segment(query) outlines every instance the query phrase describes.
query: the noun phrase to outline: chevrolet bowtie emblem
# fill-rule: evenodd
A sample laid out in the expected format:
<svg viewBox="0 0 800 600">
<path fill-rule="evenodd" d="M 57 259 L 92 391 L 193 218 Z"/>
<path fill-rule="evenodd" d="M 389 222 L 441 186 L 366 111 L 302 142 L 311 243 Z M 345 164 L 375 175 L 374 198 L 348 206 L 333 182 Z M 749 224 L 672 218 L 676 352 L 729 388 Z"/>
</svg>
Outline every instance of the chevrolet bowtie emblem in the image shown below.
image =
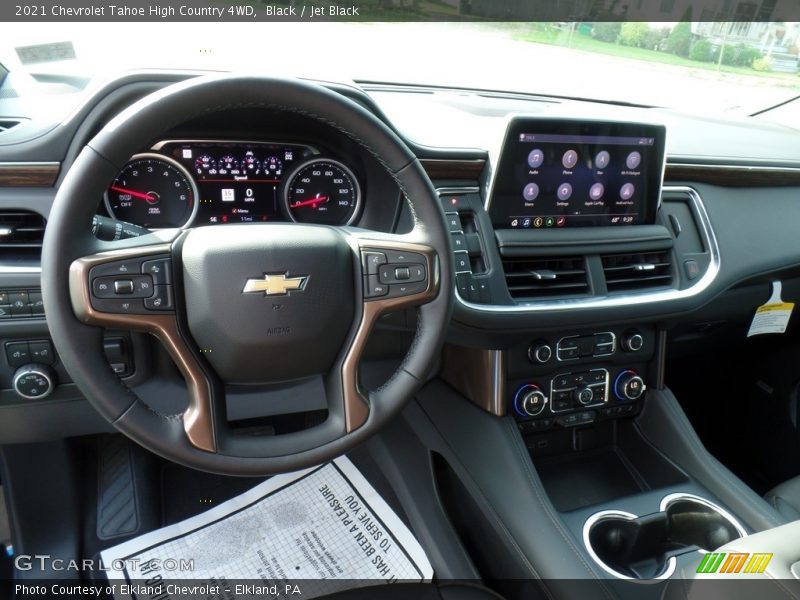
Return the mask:
<svg viewBox="0 0 800 600">
<path fill-rule="evenodd" d="M 242 293 L 252 293 L 263 292 L 266 296 L 281 295 L 285 295 L 290 291 L 302 291 L 305 286 L 307 276 L 289 278 L 284 274 L 273 275 L 265 274 L 263 279 L 248 279 Z"/>
</svg>

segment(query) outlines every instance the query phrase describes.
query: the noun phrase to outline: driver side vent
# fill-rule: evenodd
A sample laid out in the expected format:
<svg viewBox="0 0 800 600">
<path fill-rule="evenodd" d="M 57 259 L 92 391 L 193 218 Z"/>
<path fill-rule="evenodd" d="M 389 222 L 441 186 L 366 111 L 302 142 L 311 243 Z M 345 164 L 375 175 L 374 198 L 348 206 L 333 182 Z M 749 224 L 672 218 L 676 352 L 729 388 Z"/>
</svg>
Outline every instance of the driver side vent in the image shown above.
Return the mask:
<svg viewBox="0 0 800 600">
<path fill-rule="evenodd" d="M 22 210 L 0 211 L 0 255 L 4 258 L 11 258 L 21 260 L 40 256 L 46 221 L 44 217 L 35 212 Z"/>
<path fill-rule="evenodd" d="M 22 123 L 22 119 L 6 118 L 0 118 L 0 134 L 1 134 Z"/>
<path fill-rule="evenodd" d="M 673 281 L 671 260 L 669 251 L 611 255 L 601 257 L 607 288 L 609 293 L 628 291 L 649 290 L 653 288 L 670 287 Z"/>
<path fill-rule="evenodd" d="M 589 292 L 589 286 L 586 265 L 584 257 L 546 258 L 504 258 L 502 262 L 507 286 L 511 297 L 515 299 L 534 299 L 546 297 L 583 295 Z"/>
</svg>

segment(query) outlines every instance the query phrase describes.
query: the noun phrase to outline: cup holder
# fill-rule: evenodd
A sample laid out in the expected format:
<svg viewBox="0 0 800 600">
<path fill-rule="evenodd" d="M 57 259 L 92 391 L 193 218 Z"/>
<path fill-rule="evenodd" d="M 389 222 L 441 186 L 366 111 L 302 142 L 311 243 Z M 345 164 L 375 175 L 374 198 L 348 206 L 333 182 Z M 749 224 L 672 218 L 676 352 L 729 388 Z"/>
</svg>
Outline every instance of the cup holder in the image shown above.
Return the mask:
<svg viewBox="0 0 800 600">
<path fill-rule="evenodd" d="M 589 518 L 584 527 L 584 541 L 589 552 L 596 562 L 607 572 L 621 579 L 652 580 L 666 579 L 671 576 L 676 566 L 676 556 L 693 551 L 711 551 L 735 539 L 746 536 L 746 532 L 732 515 L 707 500 L 688 494 L 674 494 L 663 498 L 660 511 L 640 517 L 624 511 L 602 511 Z"/>
</svg>

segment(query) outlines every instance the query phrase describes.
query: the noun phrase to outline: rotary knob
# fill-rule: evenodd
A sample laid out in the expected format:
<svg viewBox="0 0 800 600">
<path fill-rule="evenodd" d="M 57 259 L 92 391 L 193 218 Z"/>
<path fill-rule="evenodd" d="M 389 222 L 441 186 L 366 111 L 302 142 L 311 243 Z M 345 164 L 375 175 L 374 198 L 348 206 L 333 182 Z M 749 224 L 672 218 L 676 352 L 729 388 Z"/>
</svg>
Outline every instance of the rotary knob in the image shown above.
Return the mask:
<svg viewBox="0 0 800 600">
<path fill-rule="evenodd" d="M 531 363 L 545 364 L 550 361 L 553 355 L 552 347 L 544 340 L 539 340 L 530 345 L 528 352 L 528 357 Z"/>
<path fill-rule="evenodd" d="M 12 380 L 13 388 L 17 394 L 27 399 L 43 399 L 50 395 L 54 390 L 56 383 L 56 374 L 51 368 L 45 365 L 33 363 L 20 367 L 15 373 Z"/>
<path fill-rule="evenodd" d="M 594 399 L 594 393 L 591 387 L 586 386 L 582 386 L 577 388 L 574 393 L 575 400 L 579 403 L 583 405 L 587 405 L 591 404 Z"/>
<path fill-rule="evenodd" d="M 643 336 L 636 330 L 631 330 L 626 332 L 623 338 L 623 348 L 629 352 L 636 352 L 642 349 L 644 343 Z"/>
<path fill-rule="evenodd" d="M 514 399 L 514 410 L 519 416 L 526 417 L 531 417 L 536 416 L 542 413 L 547 403 L 547 397 L 536 384 L 525 384 L 518 389 Z"/>
<path fill-rule="evenodd" d="M 614 387 L 615 394 L 619 400 L 636 400 L 642 397 L 646 388 L 644 381 L 635 371 L 628 369 L 620 373 L 617 377 Z"/>
</svg>

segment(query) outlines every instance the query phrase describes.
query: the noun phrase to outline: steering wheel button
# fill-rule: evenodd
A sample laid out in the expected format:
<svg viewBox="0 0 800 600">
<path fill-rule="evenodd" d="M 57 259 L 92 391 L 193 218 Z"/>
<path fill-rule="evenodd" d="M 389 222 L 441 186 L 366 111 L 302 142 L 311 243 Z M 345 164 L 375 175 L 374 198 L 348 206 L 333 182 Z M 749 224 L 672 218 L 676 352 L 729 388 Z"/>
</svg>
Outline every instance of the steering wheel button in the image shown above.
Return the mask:
<svg viewBox="0 0 800 600">
<path fill-rule="evenodd" d="M 386 296 L 389 292 L 389 286 L 381 282 L 377 275 L 370 275 L 365 278 L 364 293 L 366 299 L 376 298 Z"/>
<path fill-rule="evenodd" d="M 389 297 L 397 297 L 408 296 L 421 293 L 425 291 L 427 287 L 426 282 L 420 282 L 416 283 L 397 283 L 389 286 Z"/>
<path fill-rule="evenodd" d="M 174 304 L 171 285 L 157 285 L 155 288 L 155 293 L 150 297 L 144 299 L 144 307 L 150 310 L 170 310 L 174 309 Z"/>
<path fill-rule="evenodd" d="M 398 281 L 406 281 L 410 280 L 411 276 L 410 272 L 408 267 L 399 267 L 395 269 L 395 279 Z"/>
<path fill-rule="evenodd" d="M 140 273 L 142 260 L 138 260 L 122 261 L 117 261 L 106 263 L 93 267 L 90 272 L 90 278 L 93 279 L 97 277 L 112 276 L 130 276 Z"/>
<path fill-rule="evenodd" d="M 396 263 L 404 265 L 409 264 L 415 264 L 424 263 L 424 257 L 418 253 L 410 252 L 406 252 L 386 251 L 387 262 L 392 264 Z"/>
<path fill-rule="evenodd" d="M 375 251 L 364 251 L 362 254 L 362 262 L 363 270 L 365 275 L 377 275 L 381 266 L 387 264 L 387 258 L 385 254 Z"/>
<path fill-rule="evenodd" d="M 142 273 L 151 277 L 154 285 L 164 285 L 172 283 L 171 270 L 171 263 L 169 258 L 161 258 L 143 262 L 141 270 Z"/>
<path fill-rule="evenodd" d="M 134 293 L 134 282 L 131 280 L 114 280 L 114 293 L 117 295 L 130 295 Z"/>
<path fill-rule="evenodd" d="M 119 298 L 92 298 L 91 303 L 93 308 L 98 311 L 107 313 L 124 314 L 147 314 L 141 300 L 134 297 L 128 297 L 123 299 Z"/>
</svg>

